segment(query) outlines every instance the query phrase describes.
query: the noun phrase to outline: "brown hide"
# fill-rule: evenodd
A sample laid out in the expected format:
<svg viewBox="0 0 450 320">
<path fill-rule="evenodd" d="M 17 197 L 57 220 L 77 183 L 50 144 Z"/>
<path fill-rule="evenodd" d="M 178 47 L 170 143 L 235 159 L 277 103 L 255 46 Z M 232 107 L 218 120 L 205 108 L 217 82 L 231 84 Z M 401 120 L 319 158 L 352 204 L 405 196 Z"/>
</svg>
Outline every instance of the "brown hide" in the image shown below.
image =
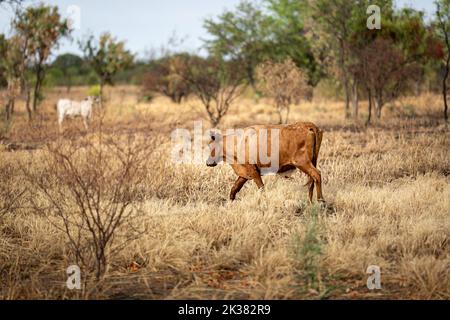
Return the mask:
<svg viewBox="0 0 450 320">
<path fill-rule="evenodd" d="M 317 195 L 319 201 L 323 201 L 321 182 L 321 175 L 317 168 L 317 162 L 323 135 L 323 132 L 318 129 L 313 123 L 298 123 L 289 125 L 259 125 L 243 129 L 245 138 L 239 138 L 239 134 L 230 134 L 217 138 L 211 143 L 215 143 L 221 154 L 217 154 L 213 151 L 208 162 L 208 166 L 215 166 L 217 162 L 224 161 L 231 165 L 238 178 L 231 192 L 230 196 L 231 200 L 235 200 L 236 195 L 248 180 L 254 180 L 259 188 L 263 188 L 264 186 L 261 176 L 266 174 L 266 169 L 272 168 L 273 173 L 283 174 L 298 169 L 305 173 L 310 177 L 309 188 L 309 197 L 311 202 L 312 200 L 314 185 L 317 184 Z M 260 154 L 266 155 L 270 158 L 275 151 L 271 149 L 271 145 L 272 134 L 279 147 L 278 154 L 278 165 L 265 161 L 259 157 Z M 256 146 L 257 151 L 256 156 L 249 151 L 252 144 Z M 264 130 L 266 134 L 267 139 L 260 139 L 260 132 Z"/>
</svg>

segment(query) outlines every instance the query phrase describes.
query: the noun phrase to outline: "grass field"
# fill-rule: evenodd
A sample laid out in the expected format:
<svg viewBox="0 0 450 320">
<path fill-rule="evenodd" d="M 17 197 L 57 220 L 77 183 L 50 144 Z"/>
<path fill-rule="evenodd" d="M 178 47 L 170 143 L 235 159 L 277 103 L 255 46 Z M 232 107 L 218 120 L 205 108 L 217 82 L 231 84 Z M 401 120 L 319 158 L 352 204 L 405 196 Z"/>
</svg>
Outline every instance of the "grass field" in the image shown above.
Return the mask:
<svg viewBox="0 0 450 320">
<path fill-rule="evenodd" d="M 380 299 L 450 299 L 450 136 L 448 126 L 441 123 L 441 97 L 431 94 L 401 99 L 385 108 L 382 121 L 366 129 L 364 122 L 366 104 L 362 102 L 360 120 L 355 123 L 343 119 L 343 103 L 317 99 L 293 107 L 290 121 L 312 121 L 325 131 L 319 162 L 324 181 L 324 194 L 328 206 L 310 205 L 307 200 L 306 178 L 299 173 L 291 180 L 275 177 L 265 177 L 266 189 L 261 193 L 254 184 L 247 184 L 233 204 L 227 200 L 235 177 L 230 167 L 224 165 L 214 169 L 201 165 L 176 165 L 171 162 L 171 132 L 177 128 L 192 129 L 194 120 L 205 119 L 200 105 L 193 99 L 176 106 L 161 96 L 151 103 L 138 101 L 138 87 L 118 87 L 108 91 L 108 106 L 102 124 L 102 136 L 118 145 L 129 143 L 127 137 L 134 136 L 133 144 L 141 143 L 151 149 L 143 171 L 139 172 L 139 197 L 135 198 L 129 213 L 131 223 L 146 231 L 128 239 L 129 224 L 124 224 L 114 235 L 114 252 L 108 251 L 108 273 L 99 281 L 94 281 L 91 271 L 82 268 L 84 285 L 80 292 L 66 289 L 66 268 L 76 262 L 62 221 L 49 204 L 49 199 L 68 201 L 63 209 L 77 217 L 79 206 L 58 190 L 59 171 L 51 165 L 49 147 L 62 148 L 75 144 L 80 147 L 74 157 L 79 165 L 89 163 L 89 145 L 98 141 L 98 115 L 93 129 L 85 134 L 81 121 L 68 121 L 63 135 L 59 137 L 54 105 L 58 96 L 67 95 L 61 88 L 48 93 L 39 118 L 30 126 L 20 105 L 13 123 L 0 131 L 0 171 L 3 180 L 0 189 L 0 206 L 14 195 L 20 195 L 15 206 L 0 216 L 0 299 L 70 299 L 101 298 L 172 299 Z M 242 98 L 233 107 L 220 127 L 229 128 L 275 122 L 278 118 L 266 102 Z M 381 268 L 381 290 L 368 290 L 366 268 L 374 264 Z M 32 183 L 44 175 L 48 182 L 48 196 Z M 73 99 L 83 97 L 88 89 L 76 87 L 70 95 Z M 116 168 L 117 159 L 106 157 L 104 161 L 111 161 L 111 168 Z M 107 199 L 110 190 L 102 191 Z"/>
</svg>

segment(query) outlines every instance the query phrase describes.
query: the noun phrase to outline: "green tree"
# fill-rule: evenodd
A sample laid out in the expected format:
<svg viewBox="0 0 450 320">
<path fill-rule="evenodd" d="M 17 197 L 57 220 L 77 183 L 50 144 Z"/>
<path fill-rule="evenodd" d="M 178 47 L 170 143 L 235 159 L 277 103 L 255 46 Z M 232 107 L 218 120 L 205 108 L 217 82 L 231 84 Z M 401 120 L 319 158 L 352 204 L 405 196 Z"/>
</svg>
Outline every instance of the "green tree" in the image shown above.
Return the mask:
<svg viewBox="0 0 450 320">
<path fill-rule="evenodd" d="M 267 46 L 269 51 L 268 54 L 270 59 L 281 63 L 288 59 L 293 60 L 297 66 L 307 73 L 309 85 L 315 86 L 324 75 L 324 71 L 320 64 L 317 63 L 312 50 L 310 42 L 306 36 L 305 15 L 307 8 L 307 4 L 305 0 L 264 0 L 267 6 L 270 32 L 272 41 L 271 45 Z"/>
<path fill-rule="evenodd" d="M 7 99 L 5 107 L 5 117 L 8 122 L 14 112 L 15 101 L 22 90 L 28 88 L 27 75 L 26 69 L 28 60 L 27 53 L 27 41 L 28 40 L 16 35 L 5 41 L 5 53 L 3 61 L 3 66 L 4 74 L 7 84 Z M 31 112 L 29 109 L 29 99 L 27 99 L 27 107 L 29 111 L 29 116 L 31 119 Z"/>
<path fill-rule="evenodd" d="M 435 0 L 436 8 L 437 23 L 438 29 L 437 27 L 438 34 L 445 48 L 444 67 L 444 75 L 442 81 L 442 92 L 444 103 L 444 118 L 447 123 L 448 121 L 448 104 L 447 97 L 448 81 L 450 70 L 450 0 Z"/>
<path fill-rule="evenodd" d="M 144 77 L 142 82 L 144 90 L 146 94 L 151 94 L 152 92 L 156 92 L 170 98 L 175 103 L 181 103 L 182 99 L 187 97 L 191 92 L 189 85 L 178 72 L 189 56 L 188 54 L 181 53 L 179 54 L 174 54 L 170 56 L 164 57 L 150 63 L 150 70 Z"/>
<path fill-rule="evenodd" d="M 267 51 L 270 46 L 270 41 L 271 34 L 270 27 L 270 22 L 260 8 L 248 1 L 242 1 L 234 11 L 226 11 L 215 19 L 207 19 L 204 23 L 204 27 L 210 35 L 212 39 L 206 41 L 206 46 L 213 57 L 214 55 L 224 60 L 229 59 L 242 61 L 243 65 L 243 71 L 247 80 L 252 87 L 256 90 L 256 84 L 254 75 L 256 66 L 267 57 Z"/>
<path fill-rule="evenodd" d="M 5 71 L 5 64 L 7 48 L 7 41 L 4 35 L 0 33 L 0 88 L 4 87 L 7 85 L 7 81 Z"/>
<path fill-rule="evenodd" d="M 289 58 L 293 60 L 297 66 L 306 71 L 311 85 L 316 85 L 323 73 L 320 67 L 316 62 L 308 41 L 305 36 L 304 21 L 302 14 L 305 4 L 305 0 L 264 0 L 264 6 L 258 5 L 248 1 L 242 1 L 234 11 L 226 11 L 215 19 L 209 19 L 205 21 L 204 26 L 212 38 L 206 41 L 206 46 L 212 56 L 217 56 L 224 60 L 229 59 L 243 61 L 243 71 L 249 84 L 256 90 L 255 81 L 255 69 L 261 63 L 267 60 L 282 62 Z"/>
<path fill-rule="evenodd" d="M 372 106 L 372 98 L 374 98 L 377 118 L 381 117 L 382 108 L 386 102 L 409 90 L 413 89 L 417 92 L 424 77 L 428 65 L 434 63 L 440 54 L 436 47 L 438 43 L 433 31 L 425 22 L 423 13 L 410 8 L 407 8 L 395 11 L 383 10 L 383 26 L 381 30 L 368 30 L 365 26 L 366 16 L 360 12 L 354 15 L 352 30 L 349 42 L 349 70 L 354 82 L 364 89 L 369 99 L 369 124 Z M 387 8 L 391 8 L 392 3 L 388 1 L 380 1 L 378 5 L 383 5 Z M 362 6 L 368 5 L 370 1 L 360 0 Z M 358 94 L 357 88 L 354 94 Z"/>
<path fill-rule="evenodd" d="M 349 60 L 349 42 L 351 31 L 351 19 L 354 8 L 354 1 L 344 0 L 319 0 L 315 1 L 307 1 L 307 7 L 304 14 L 310 17 L 307 21 L 310 37 L 315 41 L 311 41 L 315 46 L 314 50 L 316 55 L 323 65 L 327 66 L 328 73 L 339 79 L 343 87 L 345 96 L 345 115 L 347 119 L 350 115 L 350 79 L 347 65 Z"/>
<path fill-rule="evenodd" d="M 32 106 L 33 113 L 37 112 L 37 107 L 39 102 L 42 98 L 42 87 L 45 77 L 47 69 L 47 62 L 53 49 L 57 46 L 60 39 L 65 36 L 69 35 L 70 31 L 68 27 L 67 21 L 62 18 L 56 6 L 49 6 L 42 4 L 35 7 L 29 7 L 22 11 L 19 11 L 13 24 L 14 29 L 17 34 L 26 40 L 26 46 L 27 53 L 34 75 L 34 84 Z"/>
<path fill-rule="evenodd" d="M 97 41 L 92 35 L 85 41 L 80 43 L 80 47 L 85 52 L 85 57 L 97 74 L 100 80 L 100 96 L 101 104 L 103 107 L 103 91 L 105 85 L 114 85 L 114 76 L 120 71 L 130 67 L 133 63 L 134 57 L 125 47 L 125 41 L 119 41 L 106 32 L 102 34 Z"/>
<path fill-rule="evenodd" d="M 82 69 L 84 62 L 82 58 L 76 55 L 68 53 L 58 56 L 52 64 L 52 69 L 58 69 L 61 73 L 61 81 L 63 85 L 67 87 L 67 92 L 70 92 L 71 88 L 73 84 L 74 78 L 82 73 Z"/>
</svg>

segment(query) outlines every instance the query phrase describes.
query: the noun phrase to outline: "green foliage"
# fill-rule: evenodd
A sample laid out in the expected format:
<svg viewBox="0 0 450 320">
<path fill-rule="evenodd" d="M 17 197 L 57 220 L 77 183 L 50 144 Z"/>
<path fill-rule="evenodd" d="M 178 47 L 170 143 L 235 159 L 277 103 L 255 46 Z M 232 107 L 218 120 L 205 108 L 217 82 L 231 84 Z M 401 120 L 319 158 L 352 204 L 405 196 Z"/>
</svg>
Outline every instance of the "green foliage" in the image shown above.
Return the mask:
<svg viewBox="0 0 450 320">
<path fill-rule="evenodd" d="M 0 88 L 5 87 L 7 84 L 6 73 L 5 75 L 6 70 L 5 69 L 7 49 L 7 41 L 4 35 L 0 33 Z"/>
<path fill-rule="evenodd" d="M 89 88 L 88 95 L 91 96 L 96 97 L 100 97 L 101 95 L 101 90 L 100 85 L 94 85 Z"/>
<path fill-rule="evenodd" d="M 72 86 L 92 85 L 98 82 L 98 77 L 93 69 L 85 59 L 73 54 L 64 54 L 57 57 L 50 66 L 49 75 L 51 79 L 47 84 L 53 86 L 65 86 L 69 91 Z"/>
<path fill-rule="evenodd" d="M 267 18 L 270 24 L 271 36 L 273 40 L 270 46 L 268 46 L 269 50 L 268 55 L 272 60 L 281 62 L 288 58 L 292 59 L 296 65 L 307 73 L 309 80 L 309 85 L 316 86 L 317 84 L 324 75 L 324 71 L 321 66 L 316 60 L 313 54 L 311 43 L 305 35 L 306 31 L 305 25 L 307 5 L 305 0 L 265 0 L 269 14 Z"/>
<path fill-rule="evenodd" d="M 333 289 L 333 288 L 327 285 L 328 280 L 330 280 L 327 276 L 322 266 L 322 261 L 325 243 L 321 236 L 322 230 L 322 226 L 320 220 L 320 215 L 321 209 L 316 206 L 311 208 L 307 218 L 306 232 L 302 235 L 298 234 L 294 235 L 292 243 L 294 257 L 297 262 L 297 275 L 299 280 L 302 285 L 302 290 L 304 294 L 314 291 L 323 298 L 327 297 Z"/>
<path fill-rule="evenodd" d="M 56 45 L 60 38 L 68 35 L 70 31 L 66 20 L 63 20 L 58 11 L 58 7 L 48 6 L 42 4 L 35 7 L 29 7 L 18 14 L 14 23 L 14 27 L 17 33 L 27 39 L 27 48 L 29 55 L 34 61 L 37 66 L 40 62 L 45 63 L 51 53 L 51 51 Z"/>
<path fill-rule="evenodd" d="M 50 56 L 52 51 L 58 44 L 61 38 L 69 35 L 70 31 L 68 27 L 67 20 L 62 19 L 57 6 L 49 6 L 41 4 L 37 6 L 31 6 L 22 11 L 19 11 L 13 23 L 14 30 L 24 49 L 22 53 L 34 72 L 33 108 L 33 112 L 36 112 L 38 103 L 42 100 L 42 86 L 44 82 L 46 74 L 46 64 Z M 31 118 L 31 112 L 29 109 L 29 115 Z"/>
<path fill-rule="evenodd" d="M 444 73 L 442 80 L 442 92 L 444 104 L 444 119 L 447 124 L 449 119 L 448 112 L 448 103 L 447 99 L 448 95 L 448 80 L 450 73 L 450 0 L 435 0 L 436 8 L 436 14 L 437 18 L 436 25 L 437 35 L 440 40 L 441 44 L 445 47 L 442 57 L 444 61 L 443 65 Z"/>
<path fill-rule="evenodd" d="M 118 41 L 108 33 L 103 33 L 100 37 L 98 41 L 92 36 L 88 38 L 85 42 L 80 43 L 81 49 L 84 51 L 86 59 L 95 71 L 99 77 L 101 86 L 106 84 L 113 85 L 114 76 L 120 71 L 130 67 L 133 63 L 134 57 L 129 51 L 125 49 L 125 42 L 121 41 Z"/>
<path fill-rule="evenodd" d="M 187 81 L 183 77 L 183 65 L 189 58 L 189 54 L 174 54 L 151 62 L 149 71 L 145 75 L 142 82 L 145 96 L 154 93 L 158 93 L 168 97 L 175 103 L 180 103 L 183 98 L 187 98 L 191 92 L 191 87 Z"/>
<path fill-rule="evenodd" d="M 244 67 L 242 71 L 251 85 L 255 86 L 254 72 L 257 65 L 267 57 L 267 53 L 271 45 L 270 40 L 271 35 L 270 26 L 270 22 L 260 9 L 248 1 L 242 1 L 238 6 L 235 11 L 226 11 L 215 20 L 209 19 L 205 20 L 204 26 L 213 39 L 206 41 L 206 45 L 212 55 L 220 57 L 223 59 L 237 59 L 244 62 Z"/>
<path fill-rule="evenodd" d="M 304 34 L 304 24 L 300 12 L 304 9 L 303 1 L 291 0 L 265 0 L 265 8 L 248 1 L 242 1 L 234 11 L 226 11 L 216 19 L 206 19 L 204 26 L 212 38 L 205 41 L 211 55 L 220 57 L 224 59 L 233 59 L 243 61 L 242 71 L 251 85 L 255 87 L 254 73 L 257 65 L 266 60 L 282 62 L 287 58 L 292 59 L 300 68 L 307 71 L 310 84 L 315 85 L 321 77 L 321 71 L 315 60 L 308 42 Z"/>
<path fill-rule="evenodd" d="M 436 9 L 438 18 L 436 24 L 437 22 L 438 26 L 436 29 L 436 32 L 440 39 L 444 42 L 446 37 L 450 39 L 450 0 L 435 0 Z"/>
</svg>

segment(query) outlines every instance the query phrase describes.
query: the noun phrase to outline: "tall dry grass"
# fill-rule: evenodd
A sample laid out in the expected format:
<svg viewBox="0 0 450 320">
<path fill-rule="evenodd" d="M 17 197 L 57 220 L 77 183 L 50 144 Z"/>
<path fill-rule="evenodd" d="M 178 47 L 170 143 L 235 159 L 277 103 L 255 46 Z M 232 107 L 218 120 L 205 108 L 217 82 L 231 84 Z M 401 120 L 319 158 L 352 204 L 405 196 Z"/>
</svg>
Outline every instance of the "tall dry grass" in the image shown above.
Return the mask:
<svg viewBox="0 0 450 320">
<path fill-rule="evenodd" d="M 0 219 L 0 299 L 77 299 L 82 298 L 205 299 L 370 299 L 375 298 L 450 299 L 450 162 L 450 138 L 448 128 L 439 122 L 440 98 L 429 94 L 419 98 L 405 98 L 386 108 L 383 121 L 368 128 L 364 128 L 364 111 L 356 124 L 343 120 L 343 105 L 338 102 L 316 100 L 292 107 L 291 121 L 313 121 L 326 131 L 318 163 L 324 178 L 324 194 L 329 206 L 325 208 L 307 203 L 306 178 L 298 173 L 292 181 L 276 177 L 265 177 L 266 188 L 263 193 L 252 184 L 246 185 L 234 203 L 226 200 L 235 177 L 228 165 L 212 169 L 199 165 L 176 165 L 171 162 L 170 132 L 177 127 L 191 129 L 194 121 L 204 117 L 196 101 L 192 100 L 176 106 L 162 97 L 149 104 L 138 101 L 136 88 L 124 87 L 109 92 L 110 99 L 103 125 L 105 139 L 124 147 L 128 145 L 126 137 L 132 133 L 137 141 L 154 141 L 142 172 L 132 207 L 132 222 L 147 232 L 127 242 L 127 223 L 115 233 L 115 241 L 126 244 L 108 258 L 108 270 L 99 282 L 92 280 L 93 272 L 83 267 L 83 279 L 88 279 L 82 291 L 70 291 L 65 286 L 67 267 L 75 262 L 67 233 L 57 226 L 63 222 L 49 210 L 37 210 L 32 201 L 44 203 L 49 201 L 24 174 L 23 165 L 37 178 L 47 175 L 56 181 L 63 174 L 48 164 L 50 155 L 44 144 L 74 143 L 81 147 L 72 156 L 81 167 L 86 160 L 86 146 L 96 141 L 95 125 L 91 132 L 85 132 L 78 120 L 71 121 L 63 136 L 58 136 L 53 105 L 59 93 L 50 93 L 33 131 L 21 117 L 20 110 L 0 148 L 0 172 L 15 172 L 13 176 L 2 173 L 2 181 L 10 181 L 0 186 L 0 198 L 11 199 L 8 192 L 19 195 L 13 209 L 8 208 Z M 243 98 L 233 108 L 222 124 L 224 128 L 277 121 L 277 113 L 263 100 L 256 102 Z M 368 265 L 381 266 L 382 291 L 369 291 L 366 286 Z M 76 215 L 78 207 L 74 204 L 65 207 L 65 213 Z M 75 88 L 74 96 L 83 96 L 85 88 Z"/>
</svg>

